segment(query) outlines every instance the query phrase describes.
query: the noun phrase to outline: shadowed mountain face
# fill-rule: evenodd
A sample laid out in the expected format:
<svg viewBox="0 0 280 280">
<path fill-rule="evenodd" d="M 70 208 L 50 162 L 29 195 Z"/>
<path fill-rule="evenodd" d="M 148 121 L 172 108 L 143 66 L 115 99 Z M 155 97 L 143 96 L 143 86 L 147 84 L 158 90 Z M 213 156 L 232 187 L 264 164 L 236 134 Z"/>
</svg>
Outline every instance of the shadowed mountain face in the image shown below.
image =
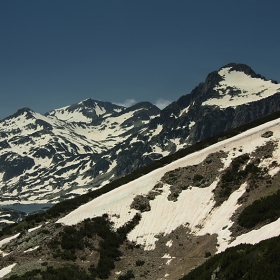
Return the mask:
<svg viewBox="0 0 280 280">
<path fill-rule="evenodd" d="M 39 114 L 27 108 L 22 109 L 0 122 L 0 188 L 1 203 L 30 202 L 55 202 L 85 193 L 89 190 L 102 186 L 115 179 L 130 173 L 138 168 L 204 139 L 280 110 L 280 85 L 273 81 L 268 80 L 257 74 L 247 65 L 231 63 L 207 76 L 205 82 L 201 83 L 189 94 L 183 96 L 162 110 L 147 102 L 142 102 L 127 108 L 110 103 L 88 99 L 75 104 L 51 111 L 44 115 Z"/>
</svg>

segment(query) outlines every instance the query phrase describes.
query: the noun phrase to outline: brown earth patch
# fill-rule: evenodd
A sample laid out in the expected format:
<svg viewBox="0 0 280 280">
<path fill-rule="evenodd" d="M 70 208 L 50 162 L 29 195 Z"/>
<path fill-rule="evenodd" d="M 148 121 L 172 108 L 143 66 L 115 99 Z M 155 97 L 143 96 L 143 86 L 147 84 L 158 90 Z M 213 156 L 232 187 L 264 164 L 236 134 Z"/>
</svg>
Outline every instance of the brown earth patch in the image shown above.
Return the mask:
<svg viewBox="0 0 280 280">
<path fill-rule="evenodd" d="M 99 259 L 98 246 L 100 238 L 97 236 L 87 239 L 88 242 L 86 247 L 82 250 L 76 250 L 75 254 L 77 258 L 75 261 L 71 260 L 62 259 L 58 257 L 55 257 L 56 252 L 60 246 L 50 246 L 50 242 L 54 240 L 59 239 L 64 227 L 59 224 L 51 223 L 44 225 L 33 232 L 22 232 L 19 237 L 12 240 L 8 243 L 2 246 L 1 250 L 12 253 L 4 257 L 0 258 L 0 266 L 1 268 L 16 262 L 17 266 L 12 271 L 9 275 L 22 275 L 29 271 L 36 269 L 45 270 L 49 267 L 55 268 L 69 266 L 75 264 L 87 271 L 91 265 L 97 265 Z M 31 249 L 36 247 L 40 246 L 35 250 L 23 253 L 26 250 Z M 78 224 L 76 228 L 81 227 Z"/>
<path fill-rule="evenodd" d="M 189 233 L 189 230 L 185 227 L 181 226 L 168 235 L 163 236 L 158 236 L 159 239 L 156 243 L 155 250 L 146 251 L 139 245 L 137 245 L 128 241 L 120 247 L 123 255 L 119 261 L 115 263 L 115 269 L 113 270 L 109 279 L 118 279 L 119 275 L 124 275 L 130 270 L 134 275 L 135 279 L 170 279 L 174 280 L 180 278 L 191 270 L 205 261 L 216 252 L 217 236 L 215 235 L 195 236 Z"/>
</svg>

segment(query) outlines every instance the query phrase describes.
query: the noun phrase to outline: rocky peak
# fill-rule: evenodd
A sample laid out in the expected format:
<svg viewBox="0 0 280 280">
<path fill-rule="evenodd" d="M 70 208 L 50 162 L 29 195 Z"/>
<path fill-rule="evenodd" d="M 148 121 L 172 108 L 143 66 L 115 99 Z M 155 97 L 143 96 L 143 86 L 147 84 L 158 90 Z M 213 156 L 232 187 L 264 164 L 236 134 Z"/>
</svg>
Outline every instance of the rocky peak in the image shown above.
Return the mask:
<svg viewBox="0 0 280 280">
<path fill-rule="evenodd" d="M 252 74 L 256 75 L 256 74 L 252 69 L 252 68 L 245 64 L 237 63 L 230 63 L 220 68 L 219 70 L 226 68 L 231 68 L 231 71 L 235 71 L 244 72 L 244 73 L 250 75 L 248 74 Z"/>
<path fill-rule="evenodd" d="M 8 117 L 3 119 L 2 121 L 4 121 L 10 119 L 17 118 L 21 116 L 25 115 L 25 118 L 29 119 L 33 117 L 34 117 L 34 111 L 27 107 L 23 107 L 25 108 L 22 108 L 18 110 L 12 115 Z"/>
<path fill-rule="evenodd" d="M 125 109 L 128 111 L 144 110 L 142 109 L 147 110 L 157 113 L 161 112 L 160 111 L 160 109 L 151 103 L 149 102 L 140 102 L 132 106 Z"/>
<path fill-rule="evenodd" d="M 100 108 L 104 108 L 108 111 L 111 111 L 124 109 L 124 107 L 122 106 L 116 105 L 112 103 L 104 101 L 100 101 L 89 98 L 85 100 L 71 106 L 79 105 L 84 107 L 85 108 L 97 109 L 96 108 L 98 105 Z"/>
<path fill-rule="evenodd" d="M 46 116 L 52 116 L 64 121 L 71 122 L 79 122 L 90 123 L 95 120 L 97 120 L 104 115 L 113 114 L 120 111 L 124 110 L 124 107 L 110 103 L 111 102 L 105 102 L 94 100 L 89 98 L 83 101 L 68 106 L 53 110 L 47 113 L 46 112 Z"/>
<path fill-rule="evenodd" d="M 203 87 L 201 89 L 206 92 L 210 89 L 213 89 L 222 79 L 223 78 L 219 75 L 218 71 L 214 71 L 207 75 L 207 76 L 204 83 L 200 84 L 199 87 Z"/>
<path fill-rule="evenodd" d="M 247 75 L 251 76 L 253 78 L 259 78 L 263 80 L 267 80 L 262 75 L 258 74 L 257 73 L 253 71 L 251 67 L 245 64 L 237 63 L 230 63 L 220 68 L 219 71 L 223 69 L 230 68 L 231 68 L 229 72 L 229 73 L 233 71 L 242 72 L 246 74 Z"/>
</svg>

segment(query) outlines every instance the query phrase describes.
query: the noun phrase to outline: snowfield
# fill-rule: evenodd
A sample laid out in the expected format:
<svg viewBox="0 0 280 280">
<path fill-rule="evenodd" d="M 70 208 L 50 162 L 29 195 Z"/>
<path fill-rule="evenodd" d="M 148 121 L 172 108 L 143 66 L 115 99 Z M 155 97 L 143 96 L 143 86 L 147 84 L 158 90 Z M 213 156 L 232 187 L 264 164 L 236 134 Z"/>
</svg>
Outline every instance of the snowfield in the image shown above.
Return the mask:
<svg viewBox="0 0 280 280">
<path fill-rule="evenodd" d="M 219 206 L 214 208 L 215 203 L 212 190 L 216 187 L 218 179 L 206 188 L 199 188 L 191 186 L 180 194 L 176 202 L 166 200 L 169 193 L 169 185 L 165 184 L 162 189 L 164 191 L 154 199 L 150 201 L 151 210 L 146 212 L 141 213 L 142 217 L 139 224 L 129 233 L 128 239 L 144 246 L 145 250 L 151 250 L 155 248 L 156 236 L 160 234 L 166 235 L 170 233 L 178 227 L 183 225 L 194 234 L 198 236 L 209 234 L 218 234 L 218 253 L 229 247 L 245 242 L 253 244 L 267 238 L 279 235 L 280 233 L 279 220 L 256 231 L 251 232 L 238 237 L 233 241 L 231 239 L 231 233 L 229 229 L 232 224 L 231 218 L 233 214 L 239 207 L 237 202 L 239 197 L 245 192 L 246 187 L 246 183 L 241 185 L 238 190 L 232 193 L 228 200 Z M 225 169 L 230 163 L 232 158 L 236 157 L 244 153 L 249 153 L 255 150 L 256 147 L 264 145 L 268 141 L 272 140 L 278 143 L 280 138 L 280 120 L 275 120 L 247 131 L 232 138 L 217 143 L 200 151 L 196 152 L 141 177 L 95 199 L 88 203 L 83 205 L 56 222 L 68 225 L 76 224 L 87 218 L 92 218 L 107 213 L 117 229 L 133 218 L 138 211 L 130 208 L 133 198 L 137 195 L 146 195 L 161 179 L 166 172 L 173 170 L 179 167 L 183 167 L 200 163 L 206 158 L 208 154 L 223 151 L 227 154 L 227 158 L 223 159 Z M 269 166 L 270 163 L 275 160 L 280 161 L 279 149 L 275 149 L 273 157 L 260 164 Z M 274 135 L 269 138 L 260 137 L 266 131 L 272 131 Z"/>
</svg>

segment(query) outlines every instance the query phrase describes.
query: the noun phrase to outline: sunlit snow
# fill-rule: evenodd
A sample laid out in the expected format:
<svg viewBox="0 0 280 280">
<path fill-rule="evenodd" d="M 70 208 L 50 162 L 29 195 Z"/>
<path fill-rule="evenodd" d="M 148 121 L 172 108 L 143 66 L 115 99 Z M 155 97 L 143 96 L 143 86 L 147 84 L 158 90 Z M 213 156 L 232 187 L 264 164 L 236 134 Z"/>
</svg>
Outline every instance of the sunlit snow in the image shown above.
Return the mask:
<svg viewBox="0 0 280 280">
<path fill-rule="evenodd" d="M 280 84 L 275 84 L 270 81 L 266 81 L 258 78 L 253 78 L 243 72 L 235 71 L 231 71 L 231 67 L 221 69 L 218 73 L 223 79 L 214 89 L 219 93 L 220 97 L 210 99 L 202 103 L 202 105 L 213 105 L 221 107 L 219 108 L 235 107 L 239 105 L 245 104 L 260 100 L 268 97 L 278 92 L 280 93 Z M 229 94 L 230 87 L 237 91 L 236 94 L 232 95 Z"/>
</svg>

